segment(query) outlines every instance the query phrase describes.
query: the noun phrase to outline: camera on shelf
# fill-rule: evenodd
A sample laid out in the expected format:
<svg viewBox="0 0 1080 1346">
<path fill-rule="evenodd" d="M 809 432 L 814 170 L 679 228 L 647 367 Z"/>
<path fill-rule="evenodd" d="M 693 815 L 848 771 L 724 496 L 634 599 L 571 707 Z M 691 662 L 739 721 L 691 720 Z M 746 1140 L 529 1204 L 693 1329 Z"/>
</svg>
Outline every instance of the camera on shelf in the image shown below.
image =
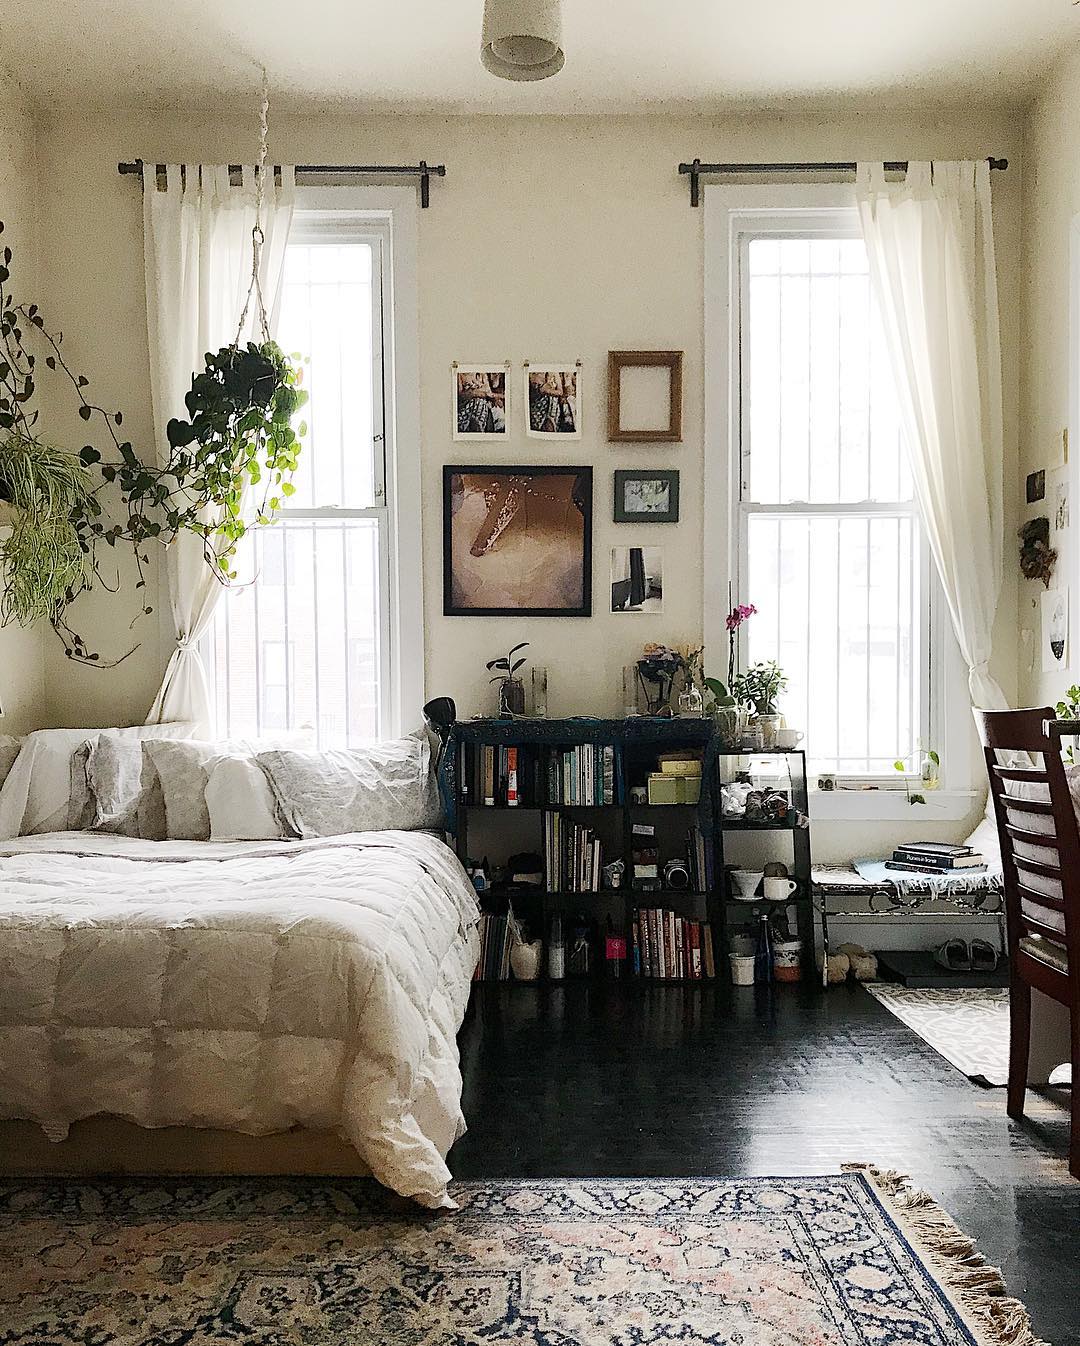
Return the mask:
<svg viewBox="0 0 1080 1346">
<path fill-rule="evenodd" d="M 663 875 L 665 887 L 672 890 L 687 890 L 690 886 L 690 874 L 687 862 L 681 859 L 676 858 L 667 861 L 664 866 Z"/>
</svg>

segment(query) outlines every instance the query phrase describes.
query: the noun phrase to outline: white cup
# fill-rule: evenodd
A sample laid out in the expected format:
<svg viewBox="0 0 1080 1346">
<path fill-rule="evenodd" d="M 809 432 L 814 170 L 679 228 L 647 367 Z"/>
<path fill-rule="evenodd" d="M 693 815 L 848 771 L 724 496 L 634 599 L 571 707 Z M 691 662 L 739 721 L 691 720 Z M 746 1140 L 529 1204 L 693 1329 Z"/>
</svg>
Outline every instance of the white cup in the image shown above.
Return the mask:
<svg viewBox="0 0 1080 1346">
<path fill-rule="evenodd" d="M 778 749 L 791 750 L 795 749 L 804 737 L 803 732 L 788 728 L 784 728 L 777 731 L 776 738 L 776 745 Z"/>
<path fill-rule="evenodd" d="M 782 877 L 765 877 L 763 883 L 764 899 L 771 901 L 783 901 L 794 895 L 797 891 L 799 886 L 797 882 L 791 879 Z"/>
<path fill-rule="evenodd" d="M 732 983 L 739 986 L 749 986 L 754 984 L 755 957 L 751 956 L 744 956 L 731 953 L 729 957 Z"/>
</svg>

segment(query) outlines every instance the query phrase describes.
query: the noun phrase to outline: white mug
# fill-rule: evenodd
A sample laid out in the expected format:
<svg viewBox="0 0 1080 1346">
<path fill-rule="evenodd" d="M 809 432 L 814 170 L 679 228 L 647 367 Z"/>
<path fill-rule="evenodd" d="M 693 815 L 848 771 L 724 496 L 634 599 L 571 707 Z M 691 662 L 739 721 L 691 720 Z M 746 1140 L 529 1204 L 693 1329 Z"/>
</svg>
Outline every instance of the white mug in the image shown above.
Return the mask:
<svg viewBox="0 0 1080 1346">
<path fill-rule="evenodd" d="M 763 890 L 765 899 L 772 901 L 782 901 L 794 895 L 797 891 L 799 886 L 796 881 L 783 877 L 765 877 L 763 881 Z"/>
<path fill-rule="evenodd" d="M 776 746 L 781 749 L 795 749 L 804 737 L 803 732 L 788 728 L 783 728 L 778 731 L 776 737 Z"/>
</svg>

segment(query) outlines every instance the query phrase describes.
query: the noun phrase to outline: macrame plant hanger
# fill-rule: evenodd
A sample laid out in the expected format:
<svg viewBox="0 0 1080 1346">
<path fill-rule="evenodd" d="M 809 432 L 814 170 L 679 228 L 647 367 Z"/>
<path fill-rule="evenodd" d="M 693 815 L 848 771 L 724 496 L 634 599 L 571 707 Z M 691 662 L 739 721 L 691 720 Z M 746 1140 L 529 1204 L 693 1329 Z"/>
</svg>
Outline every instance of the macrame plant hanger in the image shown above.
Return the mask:
<svg viewBox="0 0 1080 1346">
<path fill-rule="evenodd" d="M 254 295 L 262 343 L 270 342 L 271 338 L 269 323 L 262 292 L 260 271 L 261 253 L 265 237 L 262 225 L 265 177 L 267 169 L 268 147 L 268 119 L 269 101 L 267 71 L 263 66 L 262 74 L 259 124 L 259 153 L 255 176 L 255 218 L 252 230 L 252 271 L 244 304 L 232 346 L 238 349 Z"/>
</svg>

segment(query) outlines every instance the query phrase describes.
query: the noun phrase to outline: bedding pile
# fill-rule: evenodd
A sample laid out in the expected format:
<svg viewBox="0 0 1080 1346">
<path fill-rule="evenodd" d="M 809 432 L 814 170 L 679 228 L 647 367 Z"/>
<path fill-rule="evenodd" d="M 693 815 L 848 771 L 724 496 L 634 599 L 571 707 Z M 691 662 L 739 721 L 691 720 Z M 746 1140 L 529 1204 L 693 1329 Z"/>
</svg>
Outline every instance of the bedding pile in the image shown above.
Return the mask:
<svg viewBox="0 0 1080 1346">
<path fill-rule="evenodd" d="M 0 1117 L 33 1119 L 58 1141 L 73 1121 L 98 1113 L 110 1113 L 144 1126 L 188 1125 L 262 1134 L 298 1126 L 336 1131 L 350 1141 L 381 1183 L 430 1207 L 449 1206 L 445 1153 L 463 1131 L 456 1041 L 478 952 L 475 894 L 451 849 L 429 834 L 391 831 L 294 842 L 155 842 L 82 833 L 31 836 L 0 843 Z"/>
</svg>

